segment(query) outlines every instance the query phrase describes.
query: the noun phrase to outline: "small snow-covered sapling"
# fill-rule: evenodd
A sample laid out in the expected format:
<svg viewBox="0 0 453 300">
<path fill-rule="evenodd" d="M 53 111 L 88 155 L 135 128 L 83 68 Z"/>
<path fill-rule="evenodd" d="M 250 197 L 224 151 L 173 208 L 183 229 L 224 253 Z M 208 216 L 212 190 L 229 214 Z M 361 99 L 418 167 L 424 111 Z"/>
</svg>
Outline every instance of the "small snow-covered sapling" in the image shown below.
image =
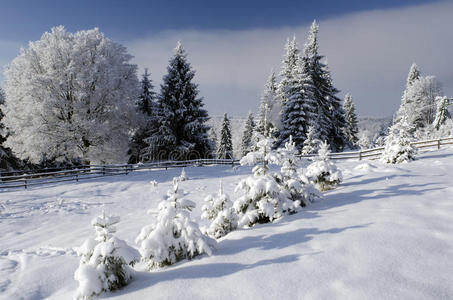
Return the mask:
<svg viewBox="0 0 453 300">
<path fill-rule="evenodd" d="M 132 266 L 138 261 L 140 256 L 137 250 L 131 247 L 124 241 L 113 236 L 116 231 L 115 224 L 119 223 L 120 219 L 118 216 L 106 216 L 104 212 L 100 216 L 96 217 L 92 222 L 96 232 L 96 237 L 87 239 L 82 246 L 77 249 L 77 253 L 81 258 L 79 266 L 73 277 L 80 283 L 74 297 L 76 299 L 89 299 L 106 291 L 113 291 L 127 285 L 131 278 Z"/>
<path fill-rule="evenodd" d="M 167 193 L 167 198 L 158 204 L 158 213 L 156 222 L 147 226 L 143 227 L 140 233 L 136 239 L 136 243 L 140 244 L 139 250 L 141 254 L 142 260 L 146 263 L 149 270 L 170 265 L 187 258 L 191 259 L 196 256 L 205 253 L 210 255 L 215 244 L 215 240 L 203 235 L 200 230 L 199 225 L 190 218 L 190 211 L 195 207 L 195 203 L 185 198 L 183 190 L 179 188 L 179 180 L 176 176 L 173 180 L 173 186 Z"/>
<path fill-rule="evenodd" d="M 220 182 L 219 190 L 217 194 L 208 195 L 205 199 L 206 204 L 202 208 L 202 213 L 201 218 L 207 220 L 211 221 L 210 225 L 205 232 L 210 236 L 217 239 L 222 237 L 229 233 L 237 228 L 238 222 L 238 217 L 233 207 L 228 195 L 224 193 L 222 182 Z"/>
</svg>

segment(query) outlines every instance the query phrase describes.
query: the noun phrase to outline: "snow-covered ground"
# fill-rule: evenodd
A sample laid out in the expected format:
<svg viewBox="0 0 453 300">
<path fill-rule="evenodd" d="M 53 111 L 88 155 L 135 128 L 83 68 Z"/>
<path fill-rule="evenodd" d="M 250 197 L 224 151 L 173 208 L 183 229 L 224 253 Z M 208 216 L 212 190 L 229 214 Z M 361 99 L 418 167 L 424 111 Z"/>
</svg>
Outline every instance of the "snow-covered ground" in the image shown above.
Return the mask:
<svg viewBox="0 0 453 300">
<path fill-rule="evenodd" d="M 335 190 L 325 193 L 323 199 L 303 209 L 300 213 L 285 217 L 273 223 L 235 231 L 220 240 L 213 256 L 202 256 L 152 273 L 144 271 L 144 265 L 138 264 L 131 284 L 120 291 L 104 294 L 102 298 L 123 299 L 453 299 L 453 148 L 420 154 L 415 162 L 394 166 L 374 161 L 351 161 L 339 163 L 344 175 L 344 182 Z M 142 226 L 147 224 L 155 217 L 146 213 L 149 208 L 154 208 L 170 186 L 171 179 L 180 173 L 179 168 L 166 171 L 146 171 L 82 182 L 34 188 L 26 190 L 4 191 L 0 193 L 0 299 L 71 299 L 78 284 L 72 277 L 80 261 L 73 248 L 80 246 L 87 237 L 95 234 L 89 222 L 103 210 L 121 216 L 117 236 L 132 245 Z M 199 219 L 201 206 L 206 195 L 217 191 L 220 178 L 233 201 L 237 196 L 233 191 L 237 182 L 252 171 L 248 166 L 235 169 L 225 166 L 187 168 L 186 172 L 190 180 L 180 183 L 190 199 L 198 203 L 192 217 Z M 150 182 L 155 179 L 159 184 L 154 190 Z"/>
</svg>

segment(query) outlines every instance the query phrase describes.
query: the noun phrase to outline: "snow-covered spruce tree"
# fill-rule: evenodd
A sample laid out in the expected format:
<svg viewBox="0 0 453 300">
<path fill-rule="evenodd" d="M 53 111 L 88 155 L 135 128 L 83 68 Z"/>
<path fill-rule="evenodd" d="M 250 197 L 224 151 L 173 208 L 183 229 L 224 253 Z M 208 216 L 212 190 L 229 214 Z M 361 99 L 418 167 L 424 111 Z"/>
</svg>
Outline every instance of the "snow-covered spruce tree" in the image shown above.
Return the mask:
<svg viewBox="0 0 453 300">
<path fill-rule="evenodd" d="M 414 110 L 414 105 L 412 97 L 409 95 L 409 91 L 413 84 L 420 79 L 420 73 L 416 64 L 414 62 L 410 68 L 406 83 L 406 87 L 402 97 L 400 106 L 393 121 L 393 125 L 394 124 L 398 123 L 405 115 L 408 119 L 410 112 Z M 409 119 L 408 120 L 409 123 Z"/>
<path fill-rule="evenodd" d="M 198 89 L 196 84 L 192 82 L 195 74 L 187 60 L 187 55 L 181 44 L 178 41 L 174 55 L 170 60 L 167 69 L 167 74 L 163 77 L 163 81 L 157 103 L 158 117 L 158 130 L 145 140 L 150 145 L 149 150 L 157 153 L 160 159 L 177 159 L 182 160 L 193 156 L 205 157 L 210 153 L 212 144 L 209 138 L 208 133 L 209 128 L 206 124 L 209 118 L 207 112 L 203 107 L 202 98 L 198 97 Z"/>
<path fill-rule="evenodd" d="M 325 191 L 331 189 L 337 185 L 342 181 L 342 173 L 330 159 L 329 156 L 330 152 L 328 143 L 325 141 L 321 143 L 318 151 L 318 156 L 313 158 L 314 161 L 307 167 L 305 175 L 311 180 L 320 191 Z"/>
<path fill-rule="evenodd" d="M 281 127 L 280 112 L 281 114 L 281 102 L 277 93 L 277 80 L 274 72 L 272 70 L 265 85 L 265 88 L 261 100 L 258 112 L 256 128 L 256 131 L 262 135 L 264 135 L 266 131 L 274 137 L 277 137 L 279 134 L 279 130 Z M 266 116 L 266 105 L 268 110 Z"/>
<path fill-rule="evenodd" d="M 44 33 L 39 41 L 29 43 L 28 48 L 22 49 L 20 55 L 14 59 L 5 72 L 6 78 L 5 85 L 6 99 L 4 109 L 5 116 L 3 122 L 10 132 L 5 144 L 20 158 L 35 163 L 40 163 L 44 157 L 61 162 L 110 163 L 127 161 L 128 144 L 131 130 L 137 127 L 137 122 L 140 118 L 134 105 L 139 93 L 139 88 L 135 65 L 129 63 L 132 57 L 127 52 L 125 47 L 108 39 L 97 29 L 69 33 L 62 26 L 52 28 L 51 32 Z"/>
<path fill-rule="evenodd" d="M 238 214 L 239 218 L 238 227 L 248 226 L 252 226 L 257 223 L 267 223 L 281 217 L 283 214 L 295 212 L 300 203 L 291 200 L 287 192 L 283 192 L 276 179 L 276 177 L 269 174 L 268 167 L 269 160 L 275 155 L 271 149 L 273 142 L 271 138 L 267 138 L 259 136 L 257 146 L 257 151 L 250 152 L 240 160 L 240 165 L 256 165 L 253 169 L 253 175 L 241 180 L 236 187 L 235 192 L 242 191 L 244 194 L 234 202 L 233 206 Z"/>
<path fill-rule="evenodd" d="M 143 115 L 144 120 L 142 126 L 137 129 L 131 140 L 128 154 L 130 155 L 128 163 L 136 163 L 144 161 L 146 159 L 152 159 L 146 151 L 149 145 L 143 140 L 157 130 L 156 117 L 156 112 L 155 93 L 153 90 L 153 86 L 152 81 L 149 77 L 148 69 L 146 68 L 141 81 L 141 92 L 137 104 L 138 109 Z"/>
<path fill-rule="evenodd" d="M 383 152 L 381 157 L 381 161 L 394 164 L 398 163 L 407 162 L 415 159 L 416 149 L 415 147 L 411 145 L 412 139 L 412 135 L 411 133 L 413 130 L 412 126 L 409 124 L 407 116 L 402 115 L 400 121 L 392 125 L 389 131 L 389 135 L 385 139 L 385 148 Z"/>
<path fill-rule="evenodd" d="M 307 137 L 303 144 L 302 153 L 304 155 L 316 153 L 319 147 L 320 141 L 321 143 L 320 136 L 320 131 L 321 131 L 319 122 L 321 113 L 319 113 L 316 117 L 312 123 L 313 124 L 308 127 Z M 318 107 L 318 112 L 322 109 Z"/>
<path fill-rule="evenodd" d="M 355 106 L 352 100 L 352 97 L 348 92 L 345 96 L 344 104 L 343 105 L 345 113 L 345 124 L 344 131 L 346 138 L 348 142 L 348 146 L 352 149 L 358 146 L 358 124 L 357 117 L 355 111 Z"/>
<path fill-rule="evenodd" d="M 434 119 L 433 124 L 436 130 L 439 130 L 442 125 L 445 124 L 446 120 L 451 117 L 447 109 L 449 100 L 446 96 L 442 97 L 437 97 L 436 100 L 437 105 L 435 121 Z"/>
<path fill-rule="evenodd" d="M 282 105 L 282 111 L 281 115 L 282 129 L 279 138 L 279 145 L 283 145 L 289 141 L 290 136 L 299 150 L 303 148 L 303 143 L 306 138 L 306 134 L 311 123 L 313 123 L 316 117 L 315 113 L 316 109 L 316 103 L 313 92 L 314 86 L 308 67 L 307 58 L 302 58 L 298 57 L 297 63 L 293 71 L 293 75 L 286 88 L 286 101 Z"/>
<path fill-rule="evenodd" d="M 289 141 L 285 143 L 285 147 L 277 149 L 277 155 L 271 157 L 271 161 L 276 164 L 281 166 L 280 174 L 274 174 L 274 175 L 281 186 L 282 193 L 288 193 L 290 199 L 296 202 L 295 204 L 305 206 L 320 196 L 319 192 L 303 173 L 301 167 L 301 162 L 298 156 L 299 152 L 295 144 L 292 140 L 292 136 L 291 135 Z"/>
<path fill-rule="evenodd" d="M 232 159 L 233 157 L 233 151 L 232 142 L 231 129 L 230 122 L 228 118 L 226 113 L 225 112 L 223 121 L 221 127 L 219 145 L 217 151 L 217 157 L 220 159 Z"/>
<path fill-rule="evenodd" d="M 198 255 L 206 253 L 210 256 L 216 241 L 202 234 L 197 223 L 191 220 L 190 215 L 190 211 L 195 207 L 195 203 L 187 199 L 183 199 L 184 193 L 179 187 L 179 179 L 173 178 L 173 188 L 168 191 L 167 198 L 158 204 L 158 213 L 156 223 L 143 227 L 135 242 L 141 245 L 139 249 L 143 261 L 147 264 L 148 269 L 158 268 L 170 265 L 187 258 L 190 259 Z"/>
<path fill-rule="evenodd" d="M 208 195 L 205 199 L 206 204 L 202 208 L 202 213 L 201 218 L 207 220 L 211 222 L 209 226 L 206 231 L 207 234 L 212 237 L 217 239 L 222 237 L 229 233 L 237 228 L 238 224 L 238 217 L 232 205 L 233 204 L 230 199 L 228 195 L 224 193 L 222 182 L 220 182 L 219 190 L 217 194 Z"/>
<path fill-rule="evenodd" d="M 96 232 L 96 239 L 90 238 L 86 240 L 82 246 L 76 250 L 81 259 L 79 266 L 75 273 L 74 278 L 79 282 L 79 286 L 75 294 L 75 299 L 91 299 L 91 297 L 101 294 L 103 292 L 116 290 L 127 285 L 131 278 L 131 267 L 139 260 L 140 256 L 139 252 L 134 248 L 130 247 L 126 242 L 113 236 L 116 231 L 115 225 L 121 220 L 116 216 L 106 216 L 103 211 L 103 214 L 95 218 L 92 222 Z"/>
<path fill-rule="evenodd" d="M 248 117 L 245 123 L 245 128 L 243 134 L 241 146 L 242 154 L 244 156 L 249 152 L 251 151 L 252 145 L 252 141 L 253 133 L 255 128 L 255 124 L 252 113 L 249 113 Z"/>
<path fill-rule="evenodd" d="M 345 125 L 344 112 L 341 104 L 341 100 L 336 95 L 339 91 L 334 87 L 327 64 L 322 62 L 323 56 L 318 54 L 319 47 L 317 38 L 318 26 L 315 20 L 311 26 L 308 38 L 303 51 L 303 57 L 307 59 L 308 66 L 314 85 L 314 97 L 319 108 L 322 108 L 318 111 L 320 129 L 319 136 L 320 140 L 327 140 L 334 151 L 341 151 L 344 147 L 346 140 L 342 129 Z"/>
</svg>

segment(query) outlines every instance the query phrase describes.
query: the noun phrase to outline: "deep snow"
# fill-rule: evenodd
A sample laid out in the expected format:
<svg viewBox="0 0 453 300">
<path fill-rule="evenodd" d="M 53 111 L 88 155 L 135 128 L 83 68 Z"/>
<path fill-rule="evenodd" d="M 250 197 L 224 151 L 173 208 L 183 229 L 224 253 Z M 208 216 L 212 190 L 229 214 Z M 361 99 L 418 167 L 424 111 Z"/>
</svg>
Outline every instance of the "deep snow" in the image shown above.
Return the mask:
<svg viewBox="0 0 453 300">
<path fill-rule="evenodd" d="M 136 265 L 132 283 L 120 291 L 104 294 L 102 298 L 123 299 L 453 299 L 453 221 L 453 148 L 419 154 L 416 161 L 395 166 L 383 164 L 377 161 L 347 161 L 338 164 L 344 175 L 344 182 L 334 190 L 324 193 L 324 198 L 305 208 L 297 214 L 284 217 L 272 224 L 265 224 L 235 231 L 220 239 L 213 256 L 203 256 L 151 273 L 144 271 L 144 264 Z M 144 171 L 83 182 L 33 188 L 26 190 L 4 191 L 0 193 L 0 299 L 71 299 L 78 285 L 73 276 L 79 262 L 74 249 L 82 244 L 87 237 L 95 234 L 89 222 L 103 210 L 121 217 L 116 236 L 137 247 L 134 241 L 143 226 L 148 224 L 155 216 L 146 213 L 150 208 L 154 208 L 169 188 L 173 177 L 180 175 L 180 168 L 166 171 Z M 227 166 L 185 168 L 189 179 L 180 184 L 187 193 L 187 197 L 198 204 L 192 215 L 199 219 L 205 196 L 217 192 L 220 178 L 232 201 L 240 196 L 233 192 L 238 181 L 251 173 L 251 167 L 232 168 Z M 159 182 L 157 187 L 152 187 L 151 180 Z"/>
</svg>

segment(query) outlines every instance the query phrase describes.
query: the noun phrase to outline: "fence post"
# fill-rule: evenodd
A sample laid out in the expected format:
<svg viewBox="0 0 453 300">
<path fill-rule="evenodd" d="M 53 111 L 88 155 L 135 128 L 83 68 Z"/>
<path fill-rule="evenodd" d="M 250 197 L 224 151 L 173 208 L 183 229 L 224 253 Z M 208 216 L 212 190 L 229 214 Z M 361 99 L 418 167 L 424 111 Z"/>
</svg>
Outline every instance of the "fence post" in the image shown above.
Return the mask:
<svg viewBox="0 0 453 300">
<path fill-rule="evenodd" d="M 360 149 L 359 154 L 359 160 L 362 160 L 362 152 Z"/>
<path fill-rule="evenodd" d="M 26 190 L 27 188 L 27 181 L 28 180 L 24 179 L 24 186 Z"/>
<path fill-rule="evenodd" d="M 440 141 L 440 139 L 437 140 L 437 145 L 438 151 L 440 148 L 440 144 L 441 146 Z"/>
<path fill-rule="evenodd" d="M 76 173 L 75 176 L 76 182 L 78 182 L 78 173 Z"/>
<path fill-rule="evenodd" d="M 102 174 L 104 177 L 105 173 L 105 166 L 103 166 L 102 169 Z"/>
</svg>

